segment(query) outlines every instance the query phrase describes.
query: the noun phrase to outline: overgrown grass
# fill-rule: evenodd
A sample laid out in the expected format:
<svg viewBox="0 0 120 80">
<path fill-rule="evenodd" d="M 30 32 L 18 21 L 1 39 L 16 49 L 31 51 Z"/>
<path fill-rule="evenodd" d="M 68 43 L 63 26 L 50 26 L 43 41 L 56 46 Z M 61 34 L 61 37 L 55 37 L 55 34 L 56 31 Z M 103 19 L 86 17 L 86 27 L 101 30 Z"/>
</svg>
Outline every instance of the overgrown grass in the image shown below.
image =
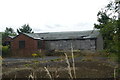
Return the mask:
<svg viewBox="0 0 120 80">
<path fill-rule="evenodd" d="M 118 62 L 118 58 L 119 59 L 117 54 L 113 53 L 112 53 L 108 55 L 109 60 L 112 61 Z"/>
<path fill-rule="evenodd" d="M 70 51 L 67 52 L 66 50 L 67 54 L 66 52 L 63 57 L 62 55 L 61 58 L 56 59 L 52 59 L 46 62 L 54 62 L 52 63 L 56 62 L 65 61 L 67 65 L 64 66 L 64 71 L 63 73 L 60 73 L 60 69 L 59 72 L 58 73 L 57 68 L 61 68 L 63 67 L 59 65 L 56 67 L 55 66 L 53 67 L 57 69 L 52 69 L 52 67 L 48 65 L 48 66 L 41 67 L 43 68 L 41 72 L 41 70 L 40 68 L 41 74 L 42 75 L 44 75 L 44 78 L 45 77 L 51 79 L 51 80 L 55 78 L 61 78 L 61 74 L 65 76 L 67 76 L 67 78 L 73 79 L 78 77 L 77 75 L 81 73 L 85 73 L 83 72 L 77 71 L 77 68 L 75 64 L 76 64 L 74 60 L 75 57 L 80 57 L 80 56 L 85 57 L 81 60 L 86 61 L 88 61 L 89 62 L 94 60 L 94 57 L 99 56 L 104 56 L 104 55 L 100 53 L 96 53 L 85 51 L 87 52 L 83 51 L 84 52 L 80 51 L 79 55 L 78 54 L 74 54 L 74 50 L 72 48 L 70 53 Z M 38 69 L 37 64 L 42 63 L 47 63 L 44 61 L 35 61 L 31 62 L 36 64 L 31 65 L 27 64 L 24 65 L 27 67 L 33 66 L 35 70 L 39 70 Z M 31 72 L 28 77 L 28 78 L 32 78 L 32 80 L 33 80 L 38 77 L 35 76 L 38 74 L 35 74 L 35 71 L 33 72 Z M 115 60 L 111 58 L 116 57 L 116 55 L 110 54 L 112 55 L 107 55 L 108 58 L 108 56 L 113 60 Z M 106 65 L 102 65 L 103 64 L 99 65 L 99 67 L 102 66 L 101 67 L 105 66 L 106 68 Z M 94 71 L 98 71 L 97 69 L 93 69 Z M 73 59 L 72 60 L 70 63 L 69 59 Z M 116 72 L 115 71 L 114 76 L 116 76 Z M 35 56 L 33 57 L 36 57 L 36 53 Z M 90 67 L 92 65 L 91 63 Z M 80 68 L 82 66 L 81 64 Z M 106 70 L 108 68 L 107 66 Z M 119 70 L 116 71 L 119 72 Z M 40 78 L 43 78 L 43 76 L 42 77 Z M 94 66 L 96 66 L 95 64 Z M 62 70 L 63 70 L 62 68 L 61 71 Z M 97 67 L 98 69 L 98 66 Z M 45 76 L 46 75 L 48 76 Z"/>
</svg>

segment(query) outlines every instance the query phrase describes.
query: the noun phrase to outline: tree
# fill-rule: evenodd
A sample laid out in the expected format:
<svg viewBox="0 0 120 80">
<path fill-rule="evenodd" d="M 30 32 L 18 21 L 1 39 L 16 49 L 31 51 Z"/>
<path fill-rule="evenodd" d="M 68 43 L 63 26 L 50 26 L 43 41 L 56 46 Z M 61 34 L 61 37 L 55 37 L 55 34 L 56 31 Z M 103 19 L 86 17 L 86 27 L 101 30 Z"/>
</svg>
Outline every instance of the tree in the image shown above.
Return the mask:
<svg viewBox="0 0 120 80">
<path fill-rule="evenodd" d="M 108 51 L 106 52 L 117 53 L 120 59 L 120 18 L 117 18 L 118 10 L 119 10 L 118 5 L 119 2 L 115 3 L 114 2 L 110 2 L 106 7 L 102 9 L 98 12 L 97 16 L 98 20 L 97 18 L 98 24 L 94 24 L 94 27 L 98 29 L 100 29 L 101 34 L 103 35 L 104 43 L 104 49 L 105 49 Z"/>
<path fill-rule="evenodd" d="M 4 38 L 8 36 L 16 36 L 16 33 L 15 33 L 13 28 L 10 28 L 6 27 L 6 29 L 4 33 L 2 34 L 2 38 Z"/>
<path fill-rule="evenodd" d="M 33 33 L 32 28 L 30 28 L 29 24 L 23 24 L 25 25 L 21 26 L 22 28 L 17 29 L 18 34 L 23 33 Z"/>
</svg>

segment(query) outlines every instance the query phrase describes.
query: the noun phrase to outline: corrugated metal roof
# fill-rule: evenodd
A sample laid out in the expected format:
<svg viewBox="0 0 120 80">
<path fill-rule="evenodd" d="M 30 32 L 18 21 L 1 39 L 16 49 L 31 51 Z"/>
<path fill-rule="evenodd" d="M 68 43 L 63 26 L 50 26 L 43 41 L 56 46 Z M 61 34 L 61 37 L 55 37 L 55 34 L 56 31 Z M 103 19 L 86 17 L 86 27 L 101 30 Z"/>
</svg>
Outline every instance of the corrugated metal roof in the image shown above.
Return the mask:
<svg viewBox="0 0 120 80">
<path fill-rule="evenodd" d="M 99 34 L 99 30 L 91 30 L 87 31 L 77 31 L 63 32 L 55 32 L 41 33 L 23 33 L 26 35 L 34 39 L 48 40 L 53 40 L 66 39 L 81 39 L 92 38 L 96 38 Z"/>
</svg>

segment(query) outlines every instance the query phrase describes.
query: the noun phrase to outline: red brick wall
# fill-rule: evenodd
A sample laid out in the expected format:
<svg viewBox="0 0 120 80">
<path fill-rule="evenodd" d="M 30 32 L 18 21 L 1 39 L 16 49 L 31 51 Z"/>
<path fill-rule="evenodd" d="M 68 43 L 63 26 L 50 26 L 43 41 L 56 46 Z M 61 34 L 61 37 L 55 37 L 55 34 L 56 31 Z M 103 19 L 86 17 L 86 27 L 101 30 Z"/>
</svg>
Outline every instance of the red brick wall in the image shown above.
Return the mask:
<svg viewBox="0 0 120 80">
<path fill-rule="evenodd" d="M 32 54 L 36 52 L 38 50 L 37 47 L 37 40 L 35 40 L 23 34 L 20 34 L 20 35 L 13 39 L 12 43 L 11 44 L 12 56 L 21 57 L 27 57 L 32 56 Z M 25 41 L 25 48 L 21 49 L 19 47 L 19 41 L 20 41 L 23 40 Z"/>
<path fill-rule="evenodd" d="M 3 39 L 3 41 L 11 41 L 13 39 L 9 37 L 5 37 L 7 38 Z"/>
<path fill-rule="evenodd" d="M 10 41 L 11 43 L 12 39 L 13 38 L 7 37 L 6 38 L 2 40 L 2 44 L 3 43 L 7 41 Z"/>
</svg>

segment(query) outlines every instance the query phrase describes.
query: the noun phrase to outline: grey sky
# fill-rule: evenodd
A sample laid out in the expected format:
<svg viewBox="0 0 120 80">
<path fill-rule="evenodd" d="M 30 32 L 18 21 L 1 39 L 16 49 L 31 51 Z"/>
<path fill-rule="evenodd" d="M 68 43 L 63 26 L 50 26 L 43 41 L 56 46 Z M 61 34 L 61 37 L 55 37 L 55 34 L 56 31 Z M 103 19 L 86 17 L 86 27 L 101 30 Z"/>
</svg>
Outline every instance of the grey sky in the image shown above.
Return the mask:
<svg viewBox="0 0 120 80">
<path fill-rule="evenodd" d="M 12 27 L 16 32 L 16 29 L 20 27 L 25 24 L 29 24 L 32 29 L 36 32 L 48 32 L 55 31 L 53 32 L 62 31 L 74 31 L 89 30 L 93 29 L 93 25 L 97 20 L 97 12 L 106 5 L 107 5 L 110 0 L 0 0 L 0 32 L 5 30 L 5 27 Z"/>
</svg>

